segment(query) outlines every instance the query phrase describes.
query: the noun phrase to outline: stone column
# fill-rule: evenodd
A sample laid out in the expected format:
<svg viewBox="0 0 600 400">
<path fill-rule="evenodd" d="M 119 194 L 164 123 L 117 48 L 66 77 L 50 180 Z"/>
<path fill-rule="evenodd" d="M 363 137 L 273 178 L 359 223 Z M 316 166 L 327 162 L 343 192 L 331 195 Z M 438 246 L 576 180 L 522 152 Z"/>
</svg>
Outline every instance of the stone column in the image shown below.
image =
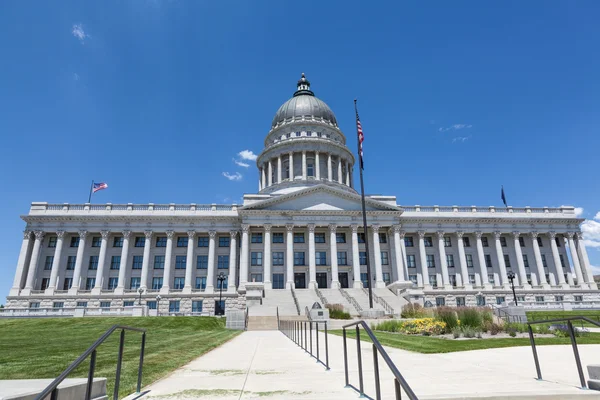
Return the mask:
<svg viewBox="0 0 600 400">
<path fill-rule="evenodd" d="M 401 245 L 400 241 L 404 239 L 400 239 L 401 225 L 395 225 L 389 230 L 393 235 L 396 266 L 397 280 L 400 281 L 404 281 L 408 280 L 407 269 L 405 265 L 406 262 L 402 253 Z"/>
<path fill-rule="evenodd" d="M 209 233 L 209 241 L 208 260 L 207 277 L 207 281 L 205 291 L 205 293 L 214 293 L 214 279 L 215 271 L 216 249 L 216 231 L 212 230 Z"/>
<path fill-rule="evenodd" d="M 64 231 L 59 229 L 56 233 L 57 237 L 57 241 L 53 261 L 52 263 L 50 279 L 48 288 L 45 290 L 45 294 L 52 295 L 56 289 L 58 285 L 57 281 L 60 264 L 61 256 L 64 243 Z"/>
<path fill-rule="evenodd" d="M 194 230 L 190 230 L 187 232 L 188 236 L 188 241 L 186 259 L 185 279 L 184 286 L 182 293 L 192 293 L 193 283 L 193 276 L 194 262 L 193 262 L 195 238 L 196 233 Z M 208 287 L 208 278 L 207 280 L 207 289 Z"/>
<path fill-rule="evenodd" d="M 76 294 L 80 288 L 80 282 L 85 246 L 87 234 L 87 230 L 80 230 L 79 233 L 80 239 L 77 251 L 76 257 L 76 261 L 74 270 L 72 287 L 69 290 L 68 294 Z"/>
<path fill-rule="evenodd" d="M 537 240 L 538 236 L 538 232 L 531 232 L 531 236 L 533 244 L 534 256 L 536 265 L 536 269 L 538 274 L 538 279 L 539 285 L 546 289 L 551 288 L 546 279 L 546 276 L 543 264 L 539 247 Z"/>
<path fill-rule="evenodd" d="M 560 260 L 560 256 L 556 242 L 556 232 L 552 231 L 548 233 L 555 269 L 557 276 L 558 284 L 564 288 L 568 288 L 568 284 L 566 283 L 565 276 Z"/>
<path fill-rule="evenodd" d="M 492 289 L 492 285 L 489 282 L 487 270 L 487 265 L 486 265 L 484 252 L 481 238 L 483 233 L 480 231 L 476 231 L 476 243 L 479 268 L 480 266 L 481 282 L 485 289 Z"/>
<path fill-rule="evenodd" d="M 306 150 L 302 151 L 302 178 L 303 180 L 307 180 L 307 163 Z"/>
<path fill-rule="evenodd" d="M 328 153 L 327 156 L 328 156 L 327 160 L 328 174 L 328 181 L 333 181 L 333 177 L 332 162 L 332 158 L 331 153 Z"/>
<path fill-rule="evenodd" d="M 343 184 L 343 175 L 342 162 L 342 158 L 340 157 L 338 157 L 338 182 L 339 184 Z"/>
<path fill-rule="evenodd" d="M 352 231 L 352 251 L 353 265 L 354 279 L 353 288 L 362 288 L 363 284 L 361 280 L 361 272 L 360 259 L 358 237 L 358 225 L 352 223 L 351 227 Z"/>
<path fill-rule="evenodd" d="M 337 248 L 336 231 L 337 227 L 334 223 L 329 225 L 330 237 L 330 250 L 331 254 L 330 258 L 331 266 L 331 288 L 340 288 L 339 277 L 339 273 L 337 255 Z"/>
<path fill-rule="evenodd" d="M 286 288 L 294 288 L 294 257 L 293 250 L 294 252 L 293 239 L 293 232 L 294 224 L 287 224 L 286 227 L 287 234 L 286 235 Z"/>
<path fill-rule="evenodd" d="M 569 248 L 575 271 L 577 281 L 577 285 L 581 286 L 582 290 L 583 288 L 588 289 L 587 285 L 585 283 L 581 267 L 573 238 L 575 234 L 572 232 L 567 232 L 566 235 L 568 240 Z"/>
<path fill-rule="evenodd" d="M 277 175 L 277 183 L 281 183 L 282 181 L 282 162 L 281 155 L 278 156 Z M 228 286 L 229 288 L 229 283 Z"/>
<path fill-rule="evenodd" d="M 320 174 L 320 163 L 319 152 L 315 152 L 315 174 L 316 180 L 320 180 L 321 179 Z"/>
<path fill-rule="evenodd" d="M 273 184 L 273 171 L 272 160 L 269 160 L 268 163 L 268 179 L 267 177 L 268 186 L 272 186 Z"/>
<path fill-rule="evenodd" d="M 496 253 L 499 267 L 500 271 L 501 283 L 505 289 L 509 289 L 510 287 L 507 276 L 507 271 L 501 244 L 500 239 L 501 235 L 501 231 L 495 231 L 494 233 Z"/>
<path fill-rule="evenodd" d="M 115 294 L 123 294 L 124 290 L 127 268 L 127 262 L 129 251 L 129 240 L 131 232 L 130 230 L 122 230 L 123 238 L 123 242 L 119 267 L 119 271 L 117 288 L 114 290 Z"/>
<path fill-rule="evenodd" d="M 235 293 L 237 291 L 236 287 L 237 253 L 237 236 L 238 232 L 233 229 L 230 233 L 230 243 L 229 266 L 228 285 L 227 292 L 231 293 Z M 265 285 L 267 283 L 265 280 Z"/>
<path fill-rule="evenodd" d="M 34 232 L 35 240 L 29 265 L 24 293 L 24 295 L 29 295 L 34 288 L 35 282 L 35 278 L 37 274 L 37 270 L 41 247 L 42 247 L 42 243 L 45 232 L 39 230 Z"/>
<path fill-rule="evenodd" d="M 426 252 L 424 243 L 425 231 L 418 231 L 419 239 L 419 254 L 421 269 L 424 290 L 429 290 L 432 288 L 429 280 L 429 276 L 427 264 Z"/>
<path fill-rule="evenodd" d="M 406 279 L 408 281 L 410 281 L 409 277 L 408 266 L 407 255 L 405 241 L 405 236 L 406 232 L 402 229 L 399 233 L 400 244 L 401 250 L 402 261 Z"/>
<path fill-rule="evenodd" d="M 11 290 L 10 288 L 9 296 L 17 296 L 21 290 L 23 279 L 27 273 L 25 271 L 28 264 L 28 259 L 30 251 L 31 240 L 31 231 L 25 230 L 23 233 L 23 239 L 21 249 L 19 255 L 15 276 Z"/>
<path fill-rule="evenodd" d="M 240 269 L 239 286 L 238 290 L 245 291 L 245 287 L 248 279 L 248 268 L 249 246 L 249 240 L 248 236 L 249 230 L 249 224 L 241 224 L 242 232 L 242 244 L 240 258 Z"/>
<path fill-rule="evenodd" d="M 167 237 L 167 241 L 165 254 L 165 258 L 163 280 L 163 285 L 159 293 L 165 294 L 169 293 L 172 274 L 172 254 L 174 231 L 172 230 L 167 230 L 166 233 Z"/>
<path fill-rule="evenodd" d="M 443 285 L 446 290 L 452 290 L 453 288 L 449 281 L 449 275 L 447 262 L 444 241 L 444 231 L 437 231 L 438 241 L 438 251 L 440 259 L 440 263 L 442 272 Z"/>
<path fill-rule="evenodd" d="M 386 284 L 383 280 L 383 276 L 381 260 L 381 254 L 379 238 L 379 225 L 372 225 L 373 238 L 373 242 L 375 266 L 376 277 L 375 288 L 385 288 Z"/>
<path fill-rule="evenodd" d="M 150 262 L 150 251 L 152 243 L 152 231 L 147 229 L 144 233 L 145 237 L 144 246 L 144 250 L 143 254 L 140 288 L 146 290 L 148 283 L 149 268 Z"/>
<path fill-rule="evenodd" d="M 586 278 L 586 283 L 589 285 L 590 289 L 597 289 L 597 285 L 594 280 L 592 271 L 588 256 L 587 251 L 583 242 L 583 236 L 581 232 L 576 232 L 576 236 L 577 240 L 576 244 L 577 246 L 578 257 L 581 265 L 582 271 L 587 279 Z"/>
<path fill-rule="evenodd" d="M 463 239 L 464 233 L 463 231 L 456 231 L 457 241 L 457 245 L 459 256 L 459 262 L 462 278 L 463 285 L 466 290 L 472 290 L 473 288 L 472 284 L 470 283 L 469 278 L 468 270 L 464 248 L 464 243 Z"/>
<path fill-rule="evenodd" d="M 106 257 L 108 240 L 110 235 L 110 230 L 101 230 L 101 245 L 99 255 L 98 264 L 98 268 L 96 273 L 95 284 L 92 290 L 92 294 L 100 294 L 103 287 L 103 283 Z"/>
<path fill-rule="evenodd" d="M 264 224 L 264 251 L 263 262 L 264 268 L 263 275 L 264 289 L 272 289 L 272 283 L 271 278 L 272 274 L 271 269 L 272 258 L 271 247 L 271 224 Z"/>
<path fill-rule="evenodd" d="M 309 288 L 311 289 L 317 286 L 316 277 L 316 261 L 315 256 L 316 258 L 315 249 L 315 224 L 308 224 L 309 238 Z"/>
<path fill-rule="evenodd" d="M 294 163 L 293 152 L 289 152 L 289 165 L 288 163 L 289 169 L 289 180 L 292 181 L 294 180 Z"/>
<path fill-rule="evenodd" d="M 261 168 L 261 185 L 263 189 L 267 187 L 266 175 L 265 171 L 265 167 L 264 164 Z"/>
<path fill-rule="evenodd" d="M 345 162 L 346 168 L 346 185 L 349 186 L 350 186 L 350 170 L 349 163 L 346 159 L 346 164 Z"/>
<path fill-rule="evenodd" d="M 515 249 L 515 255 L 517 263 L 518 269 L 519 279 L 521 286 L 526 289 L 531 289 L 531 285 L 528 282 L 526 270 L 524 264 L 522 252 L 519 239 L 520 235 L 519 231 L 512 232 L 513 236 L 513 241 Z"/>
</svg>

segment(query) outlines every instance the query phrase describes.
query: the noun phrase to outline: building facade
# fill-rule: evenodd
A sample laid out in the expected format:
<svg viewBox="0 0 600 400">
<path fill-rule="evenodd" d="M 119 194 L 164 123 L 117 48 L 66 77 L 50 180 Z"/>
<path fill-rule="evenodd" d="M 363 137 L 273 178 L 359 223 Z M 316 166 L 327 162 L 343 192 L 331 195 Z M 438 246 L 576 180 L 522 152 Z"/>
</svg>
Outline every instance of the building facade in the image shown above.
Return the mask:
<svg viewBox="0 0 600 400">
<path fill-rule="evenodd" d="M 310 90 L 310 84 L 303 74 L 292 97 L 278 109 L 256 163 L 259 171 L 258 193 L 244 195 L 243 205 L 191 204 L 66 204 L 32 203 L 29 213 L 22 217 L 26 224 L 13 285 L 7 300 L 7 309 L 118 308 L 139 304 L 173 313 L 214 313 L 216 300 L 227 309 L 246 309 L 246 286 L 262 282 L 266 297 L 275 290 L 300 290 L 362 288 L 370 281 L 376 289 L 392 288 L 395 294 L 408 300 L 435 305 L 480 305 L 511 300 L 509 277 L 512 271 L 519 301 L 543 304 L 563 303 L 584 304 L 600 300 L 580 230 L 581 219 L 577 218 L 573 206 L 560 208 L 449 206 L 399 206 L 395 196 L 366 196 L 368 231 L 362 229 L 361 197 L 353 187 L 355 159 L 331 109 Z M 368 244 L 372 276 L 367 276 L 365 238 Z"/>
</svg>

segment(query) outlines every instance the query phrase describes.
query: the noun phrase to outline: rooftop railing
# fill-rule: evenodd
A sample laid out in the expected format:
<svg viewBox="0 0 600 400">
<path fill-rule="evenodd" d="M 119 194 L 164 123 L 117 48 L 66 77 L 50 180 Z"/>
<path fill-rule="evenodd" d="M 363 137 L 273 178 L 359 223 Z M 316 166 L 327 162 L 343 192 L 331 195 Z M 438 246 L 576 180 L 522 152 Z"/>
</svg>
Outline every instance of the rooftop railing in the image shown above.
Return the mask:
<svg viewBox="0 0 600 400">
<path fill-rule="evenodd" d="M 136 211 L 153 212 L 185 212 L 208 211 L 218 212 L 221 211 L 237 211 L 239 205 L 235 204 L 228 205 L 214 204 L 177 204 L 173 203 L 167 204 L 135 204 L 131 203 L 123 204 L 114 204 L 110 203 L 102 204 L 92 204 L 88 203 L 82 204 L 71 204 L 67 203 L 59 204 L 51 204 L 43 202 L 36 202 L 31 204 L 31 211 L 60 211 L 64 212 L 81 211 L 101 211 L 108 212 L 121 211 L 132 212 Z"/>
<path fill-rule="evenodd" d="M 473 206 L 468 207 L 464 206 L 440 206 L 436 205 L 432 206 L 423 206 L 419 205 L 411 206 L 406 206 L 398 205 L 406 212 L 413 213 L 486 213 L 519 214 L 523 213 L 528 214 L 563 214 L 573 216 L 575 216 L 575 212 L 574 207 L 561 207 L 557 208 L 541 207 L 514 207 L 510 206 L 506 207 L 499 207 L 491 206 L 487 207 Z"/>
</svg>

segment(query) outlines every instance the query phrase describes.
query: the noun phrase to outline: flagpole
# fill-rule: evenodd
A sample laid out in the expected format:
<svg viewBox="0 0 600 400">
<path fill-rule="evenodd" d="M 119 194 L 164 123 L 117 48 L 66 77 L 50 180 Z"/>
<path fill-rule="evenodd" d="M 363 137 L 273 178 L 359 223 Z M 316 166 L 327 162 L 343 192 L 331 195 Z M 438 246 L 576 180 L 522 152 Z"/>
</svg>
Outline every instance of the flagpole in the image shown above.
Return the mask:
<svg viewBox="0 0 600 400">
<path fill-rule="evenodd" d="M 361 195 L 363 222 L 364 239 L 365 243 L 366 261 L 367 274 L 368 278 L 367 281 L 367 285 L 369 297 L 369 308 L 373 310 L 372 280 L 370 264 L 369 249 L 368 231 L 367 224 L 366 211 L 364 190 L 363 171 L 363 165 L 362 158 L 360 154 L 360 140 L 358 134 L 358 125 L 357 127 L 357 136 L 358 144 L 360 177 Z M 357 101 L 358 100 L 354 99 L 354 103 L 356 116 L 358 121 Z"/>
<path fill-rule="evenodd" d="M 93 190 L 94 181 L 93 179 L 91 185 L 88 199 L 88 203 L 91 203 L 92 190 Z"/>
</svg>

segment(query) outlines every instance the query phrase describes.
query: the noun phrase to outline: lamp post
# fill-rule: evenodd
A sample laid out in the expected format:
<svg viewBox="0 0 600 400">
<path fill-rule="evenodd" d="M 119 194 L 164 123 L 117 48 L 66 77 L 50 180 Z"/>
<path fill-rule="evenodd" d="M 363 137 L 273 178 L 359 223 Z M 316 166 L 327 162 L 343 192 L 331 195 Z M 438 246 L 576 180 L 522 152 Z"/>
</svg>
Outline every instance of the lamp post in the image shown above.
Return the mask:
<svg viewBox="0 0 600 400">
<path fill-rule="evenodd" d="M 219 315 L 223 315 L 224 313 L 224 307 L 221 307 L 222 297 L 223 283 L 227 278 L 223 272 L 220 272 L 218 276 L 217 275 L 217 279 L 219 283 L 220 294 L 219 301 L 219 306 L 220 310 L 219 311 Z"/>
<path fill-rule="evenodd" d="M 156 296 L 157 306 L 157 316 L 161 315 L 159 313 L 160 308 L 159 310 L 159 308 L 161 297 L 162 296 L 158 295 Z"/>
<path fill-rule="evenodd" d="M 516 296 L 514 284 L 515 274 L 513 271 L 509 271 L 507 275 L 508 278 L 510 282 L 513 294 L 514 302 L 515 302 L 515 306 L 518 306 L 517 298 Z"/>
<path fill-rule="evenodd" d="M 140 287 L 138 290 L 139 296 L 138 305 L 142 306 L 141 305 L 141 297 L 144 291 L 144 289 Z"/>
</svg>

